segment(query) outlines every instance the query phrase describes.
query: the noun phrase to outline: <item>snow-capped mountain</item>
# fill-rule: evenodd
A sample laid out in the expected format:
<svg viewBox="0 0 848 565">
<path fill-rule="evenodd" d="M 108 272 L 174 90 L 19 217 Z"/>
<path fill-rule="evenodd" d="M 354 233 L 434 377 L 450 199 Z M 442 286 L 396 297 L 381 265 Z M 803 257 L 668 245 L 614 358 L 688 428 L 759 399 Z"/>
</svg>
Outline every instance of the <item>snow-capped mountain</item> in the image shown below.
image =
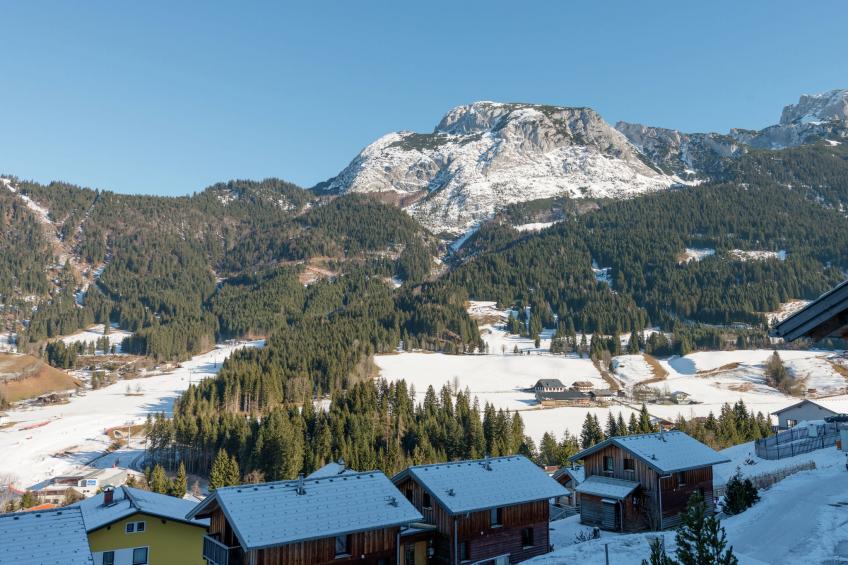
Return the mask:
<svg viewBox="0 0 848 565">
<path fill-rule="evenodd" d="M 435 232 L 463 233 L 508 204 L 561 195 L 577 197 L 620 197 L 663 189 L 685 181 L 673 173 L 665 173 L 641 155 L 622 133 L 616 130 L 591 109 L 488 102 L 478 102 L 455 108 L 447 113 L 432 133 L 397 132 L 386 135 L 364 149 L 339 175 L 316 188 L 323 192 L 336 193 L 359 192 L 381 193 L 407 207 L 414 217 Z"/>
<path fill-rule="evenodd" d="M 626 197 L 722 177 L 731 161 L 745 154 L 752 148 L 781 149 L 825 139 L 833 143 L 848 140 L 848 90 L 835 90 L 817 95 L 802 95 L 798 103 L 784 107 L 780 122 L 761 130 L 732 129 L 729 133 L 690 133 L 620 121 L 614 128 L 591 109 L 515 103 L 478 102 L 454 108 L 445 115 L 432 133 L 396 132 L 384 136 L 365 148 L 339 175 L 315 187 L 318 192 L 334 194 L 353 192 L 375 193 L 406 208 L 419 221 L 434 232 L 464 233 L 509 204 L 556 196 L 585 197 Z"/>
</svg>

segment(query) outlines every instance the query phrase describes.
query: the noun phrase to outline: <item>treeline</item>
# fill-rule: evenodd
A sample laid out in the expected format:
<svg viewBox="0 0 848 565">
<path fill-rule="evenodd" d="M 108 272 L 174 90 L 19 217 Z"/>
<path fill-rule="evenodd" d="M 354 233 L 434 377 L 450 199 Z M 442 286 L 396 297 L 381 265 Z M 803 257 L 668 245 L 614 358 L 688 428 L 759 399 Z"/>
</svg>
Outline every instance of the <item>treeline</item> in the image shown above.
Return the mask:
<svg viewBox="0 0 848 565">
<path fill-rule="evenodd" d="M 190 471 L 205 475 L 211 469 L 215 457 L 222 450 L 237 460 L 243 477 L 250 475 L 256 480 L 294 479 L 301 472 L 309 473 L 329 461 L 341 458 L 353 469 L 380 469 L 391 475 L 410 465 L 450 460 L 520 453 L 532 456 L 535 450 L 531 440 L 525 435 L 521 416 L 486 405 L 482 410 L 466 391 L 455 391 L 445 385 L 438 395 L 432 387 L 427 390 L 423 402 L 416 404 L 414 391 L 407 388 L 405 381 L 392 382 L 361 382 L 335 394 L 326 410 L 310 401 L 300 405 L 277 406 L 261 418 L 247 418 L 238 413 L 216 410 L 210 402 L 195 403 L 191 394 L 178 402 L 173 420 L 158 416 L 147 423 L 150 462 L 174 468 L 181 460 Z"/>
</svg>

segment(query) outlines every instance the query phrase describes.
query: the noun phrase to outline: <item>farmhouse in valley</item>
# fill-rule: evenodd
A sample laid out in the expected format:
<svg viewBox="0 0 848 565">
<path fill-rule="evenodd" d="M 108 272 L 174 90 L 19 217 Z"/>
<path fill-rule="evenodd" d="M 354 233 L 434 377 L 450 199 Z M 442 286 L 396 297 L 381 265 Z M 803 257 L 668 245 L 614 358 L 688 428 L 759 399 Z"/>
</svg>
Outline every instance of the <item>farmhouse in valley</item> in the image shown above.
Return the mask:
<svg viewBox="0 0 848 565">
<path fill-rule="evenodd" d="M 574 390 L 586 393 L 593 391 L 594 385 L 589 381 L 576 381 L 572 384 L 571 389 Z"/>
<path fill-rule="evenodd" d="M 59 563 L 66 565 L 93 565 L 92 556 L 80 508 L 69 507 L 50 510 L 8 514 L 0 514 L 0 562 L 18 565 L 39 565 Z"/>
<path fill-rule="evenodd" d="M 516 563 L 549 552 L 549 500 L 569 494 L 566 490 L 523 455 L 410 467 L 391 479 L 405 497 L 423 514 L 425 523 L 431 526 L 429 543 L 432 547 L 430 563 L 456 565 L 467 562 L 501 564 Z"/>
<path fill-rule="evenodd" d="M 117 489 L 108 488 L 101 493 L 73 505 L 80 509 L 95 565 L 140 564 L 154 563 L 167 565 L 171 564 L 200 565 L 204 564 L 202 553 L 203 540 L 208 526 L 208 520 L 187 519 L 186 514 L 196 505 L 183 499 L 124 486 Z"/>
<path fill-rule="evenodd" d="M 326 564 L 367 563 L 377 565 L 388 565 L 396 563 L 399 536 L 402 528 L 422 519 L 422 515 L 408 502 L 382 472 L 372 471 L 353 473 L 344 472 L 333 476 L 219 488 L 187 514 L 189 519 L 211 518 L 210 531 L 203 541 L 203 556 L 211 565 L 262 564 Z"/>
<path fill-rule="evenodd" d="M 589 406 L 593 400 L 590 394 L 573 390 L 566 390 L 559 392 L 537 392 L 535 396 L 537 401 L 544 406 Z"/>
<path fill-rule="evenodd" d="M 562 392 L 568 389 L 559 379 L 541 379 L 536 382 L 533 388 L 534 393 L 539 393 Z"/>
<path fill-rule="evenodd" d="M 639 435 L 612 437 L 571 457 L 572 461 L 583 460 L 585 480 L 576 487 L 580 500 L 581 523 L 615 531 L 661 530 L 679 525 L 680 516 L 692 494 L 698 492 L 703 496 L 709 512 L 714 512 L 712 466 L 729 460 L 709 447 L 680 431 L 673 431 Z"/>
<path fill-rule="evenodd" d="M 836 412 L 810 400 L 805 400 L 776 411 L 772 414 L 778 418 L 778 428 L 782 430 L 791 428 L 804 421 L 816 421 L 823 420 L 828 417 L 837 416 Z"/>
</svg>

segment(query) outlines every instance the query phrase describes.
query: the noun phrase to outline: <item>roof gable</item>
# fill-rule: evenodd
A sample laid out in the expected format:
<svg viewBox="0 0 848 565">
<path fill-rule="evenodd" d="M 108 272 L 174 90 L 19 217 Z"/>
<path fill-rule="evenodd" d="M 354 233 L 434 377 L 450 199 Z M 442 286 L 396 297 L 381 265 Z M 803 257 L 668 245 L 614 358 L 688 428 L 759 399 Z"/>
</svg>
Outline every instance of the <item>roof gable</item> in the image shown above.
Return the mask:
<svg viewBox="0 0 848 565">
<path fill-rule="evenodd" d="M 569 458 L 571 460 L 583 459 L 608 446 L 615 446 L 632 454 L 658 472 L 664 474 L 719 464 L 730 461 L 726 457 L 681 431 L 668 432 L 612 437 Z"/>
<path fill-rule="evenodd" d="M 65 565 L 93 565 L 93 560 L 83 519 L 80 508 L 70 507 L 45 511 L 10 514 L 0 516 L 0 561 L 22 565 L 39 565 L 49 563 L 61 563 Z"/>
<path fill-rule="evenodd" d="M 836 412 L 822 405 L 812 401 L 808 399 L 806 399 L 799 402 L 783 408 L 779 410 L 772 412 L 773 415 L 779 415 L 787 411 L 809 404 L 814 406 L 824 411 L 828 412 L 832 415 L 836 415 Z"/>
<path fill-rule="evenodd" d="M 823 294 L 805 307 L 776 325 L 772 333 L 789 341 L 806 336 L 818 340 L 829 336 L 838 337 L 844 337 L 848 327 L 848 281 L 844 281 L 834 288 Z"/>
<path fill-rule="evenodd" d="M 201 527 L 205 527 L 209 525 L 209 520 L 188 520 L 185 515 L 194 508 L 195 504 L 183 499 L 124 486 L 113 491 L 113 503 L 104 507 L 104 494 L 100 493 L 90 498 L 81 501 L 73 506 L 80 507 L 87 532 L 93 531 L 138 513 L 145 514 L 169 520 L 182 522 Z"/>
<path fill-rule="evenodd" d="M 513 456 L 410 467 L 392 479 L 396 484 L 409 476 L 416 481 L 451 515 L 525 503 L 566 495 L 568 491 L 549 476 L 540 468 L 523 456 Z"/>
<path fill-rule="evenodd" d="M 217 507 L 222 510 L 244 549 L 253 550 L 345 534 L 395 527 L 422 520 L 423 516 L 405 499 L 384 474 L 378 471 L 360 473 L 344 473 L 335 477 L 303 479 L 303 494 L 298 494 L 299 481 L 288 481 L 220 488 L 193 509 L 187 516 L 206 516 Z"/>
</svg>

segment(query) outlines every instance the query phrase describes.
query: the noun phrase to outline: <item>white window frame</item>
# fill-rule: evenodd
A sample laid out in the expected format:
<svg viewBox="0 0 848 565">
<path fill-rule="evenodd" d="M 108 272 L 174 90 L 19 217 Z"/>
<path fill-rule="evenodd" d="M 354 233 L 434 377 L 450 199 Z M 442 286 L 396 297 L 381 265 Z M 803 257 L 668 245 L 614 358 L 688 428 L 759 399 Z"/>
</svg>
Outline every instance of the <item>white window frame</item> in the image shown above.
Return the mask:
<svg viewBox="0 0 848 565">
<path fill-rule="evenodd" d="M 141 546 L 132 548 L 131 547 L 132 555 L 130 556 L 132 565 L 150 565 L 150 550 L 149 546 Z M 136 551 L 141 549 L 146 550 L 146 560 L 144 564 L 136 564 L 134 556 Z"/>
<path fill-rule="evenodd" d="M 139 521 L 127 522 L 125 525 L 125 534 L 129 534 L 142 533 L 146 532 L 146 522 L 142 520 L 143 521 Z"/>
</svg>

